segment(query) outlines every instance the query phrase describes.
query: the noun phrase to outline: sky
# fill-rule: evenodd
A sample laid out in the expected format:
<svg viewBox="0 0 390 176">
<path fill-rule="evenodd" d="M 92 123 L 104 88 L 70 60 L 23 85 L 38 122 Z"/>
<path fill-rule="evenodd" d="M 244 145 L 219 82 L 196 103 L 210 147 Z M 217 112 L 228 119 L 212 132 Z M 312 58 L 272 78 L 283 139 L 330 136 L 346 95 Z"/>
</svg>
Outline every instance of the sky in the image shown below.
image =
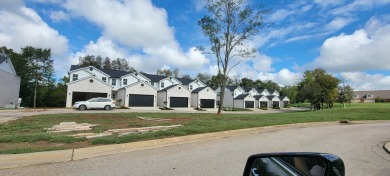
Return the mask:
<svg viewBox="0 0 390 176">
<path fill-rule="evenodd" d="M 182 74 L 194 77 L 198 73 L 217 74 L 217 68 L 215 56 L 203 53 L 196 49 L 197 46 L 210 46 L 208 38 L 204 36 L 197 22 L 208 13 L 204 8 L 205 2 L 200 0 L 43 0 L 0 0 L 0 46 L 5 46 L 19 52 L 21 47 L 30 46 L 51 49 L 57 78 L 67 75 L 71 64 L 78 64 L 78 58 L 88 55 L 96 55 L 113 58 L 124 58 L 137 70 L 154 74 L 157 69 L 166 69 L 179 68 Z M 230 76 L 238 78 L 250 78 L 254 80 L 271 80 L 283 86 L 296 84 L 302 77 L 304 71 L 321 68 L 338 78 L 344 77 L 355 90 L 390 90 L 390 0 L 248 0 L 247 5 L 263 4 L 265 8 L 271 10 L 264 20 L 271 25 L 262 29 L 250 40 L 245 43 L 259 50 L 253 58 L 234 58 L 231 63 L 242 62 L 231 70 Z"/>
</svg>

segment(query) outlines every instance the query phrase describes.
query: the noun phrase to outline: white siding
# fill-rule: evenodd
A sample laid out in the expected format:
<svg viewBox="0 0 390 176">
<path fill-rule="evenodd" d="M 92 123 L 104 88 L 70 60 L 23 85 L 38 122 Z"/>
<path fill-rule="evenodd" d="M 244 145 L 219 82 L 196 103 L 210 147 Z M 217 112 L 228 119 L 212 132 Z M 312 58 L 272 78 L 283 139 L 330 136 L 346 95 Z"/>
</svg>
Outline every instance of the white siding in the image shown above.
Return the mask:
<svg viewBox="0 0 390 176">
<path fill-rule="evenodd" d="M 178 85 L 166 91 L 168 95 L 168 107 L 170 107 L 170 97 L 187 97 L 188 99 L 188 107 L 190 107 L 191 99 L 191 92 L 183 86 L 182 85 Z"/>
<path fill-rule="evenodd" d="M 2 70 L 0 70 L 0 82 L 1 80 L 0 87 L 0 107 L 11 104 L 14 105 L 18 105 L 19 92 L 20 88 L 20 82 L 21 80 L 19 76 L 12 74 Z"/>
<path fill-rule="evenodd" d="M 133 94 L 148 95 L 153 95 L 154 97 L 154 102 L 153 107 L 156 107 L 157 105 L 157 98 L 158 100 L 157 94 L 157 90 L 155 89 L 150 85 L 144 82 L 138 82 L 134 84 L 126 87 L 125 90 L 125 91 L 121 91 L 124 90 L 125 89 L 119 89 L 121 90 L 119 91 L 126 92 L 122 94 L 121 93 L 122 97 L 117 97 L 123 99 L 124 102 L 124 106 L 129 107 L 129 94 Z M 125 96 L 124 100 L 123 98 L 124 94 Z"/>
<path fill-rule="evenodd" d="M 161 80 L 159 82 L 159 89 L 157 90 L 161 90 L 170 86 L 173 85 L 173 82 L 169 80 L 169 78 Z M 164 87 L 161 87 L 161 82 L 165 83 L 164 84 Z"/>
<path fill-rule="evenodd" d="M 73 82 L 73 78 L 74 74 L 77 74 L 78 75 L 78 79 L 76 80 L 78 80 L 88 77 L 92 76 L 92 74 L 82 69 L 80 70 L 70 72 L 70 82 Z"/>
<path fill-rule="evenodd" d="M 11 61 L 12 60 L 8 59 L 4 61 L 2 61 L 4 62 L 0 64 L 0 70 L 2 70 L 13 75 L 16 75 L 16 71 L 15 71 Z"/>
<path fill-rule="evenodd" d="M 234 102 L 234 108 L 244 108 L 244 100 L 242 99 L 235 99 Z"/>
<path fill-rule="evenodd" d="M 66 107 L 70 108 L 72 105 L 72 96 L 74 91 L 79 92 L 88 92 L 107 93 L 107 98 L 111 98 L 111 90 L 112 90 L 110 86 L 100 81 L 101 80 L 96 78 L 92 76 L 83 80 L 79 80 L 74 82 L 68 83 Z M 93 82 L 91 83 L 90 81 L 92 78 Z"/>
<path fill-rule="evenodd" d="M 206 88 L 197 93 L 192 93 L 191 96 L 191 107 L 198 107 L 201 99 L 212 99 L 216 100 L 217 99 L 217 95 L 215 91 L 214 91 L 209 87 Z M 217 107 L 216 102 L 215 100 L 214 107 Z"/>
<path fill-rule="evenodd" d="M 116 98 L 117 100 L 120 99 L 122 100 L 120 104 L 118 105 L 120 106 L 124 106 L 128 107 L 128 105 L 127 106 L 125 105 L 126 101 L 126 90 L 124 89 L 119 89 L 117 93 Z M 128 102 L 126 103 L 128 104 Z"/>
<path fill-rule="evenodd" d="M 135 83 L 139 81 L 140 80 L 132 75 L 124 75 L 126 76 L 121 77 L 121 86 L 122 84 L 121 89 L 122 88 Z M 124 79 L 127 79 L 127 84 L 125 85 L 122 83 L 124 83 Z"/>
<path fill-rule="evenodd" d="M 111 78 L 109 80 L 109 84 L 112 88 L 112 90 L 117 90 L 122 87 L 122 82 L 120 78 Z M 116 86 L 112 85 L 112 83 L 114 79 L 116 80 L 116 85 L 114 85 Z"/>
</svg>

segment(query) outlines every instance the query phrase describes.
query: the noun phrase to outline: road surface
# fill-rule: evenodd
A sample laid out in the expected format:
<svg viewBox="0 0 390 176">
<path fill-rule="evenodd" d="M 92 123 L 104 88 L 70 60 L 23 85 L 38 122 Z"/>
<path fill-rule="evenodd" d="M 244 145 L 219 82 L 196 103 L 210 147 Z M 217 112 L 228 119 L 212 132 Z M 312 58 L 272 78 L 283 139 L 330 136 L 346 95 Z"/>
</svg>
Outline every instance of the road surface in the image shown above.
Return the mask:
<svg viewBox="0 0 390 176">
<path fill-rule="evenodd" d="M 241 175 L 247 158 L 250 154 L 272 152 L 319 152 L 332 153 L 341 157 L 344 161 L 346 168 L 346 175 L 356 176 L 357 175 L 389 175 L 390 171 L 390 155 L 382 148 L 384 143 L 390 140 L 390 122 L 381 122 L 383 123 L 361 124 L 343 124 L 281 129 L 272 131 L 262 132 L 231 137 L 190 143 L 167 147 L 99 157 L 76 161 L 9 169 L 0 170 L 0 175 L 100 175 L 104 176 L 109 175 L 126 175 L 139 176 L 174 175 Z"/>
</svg>

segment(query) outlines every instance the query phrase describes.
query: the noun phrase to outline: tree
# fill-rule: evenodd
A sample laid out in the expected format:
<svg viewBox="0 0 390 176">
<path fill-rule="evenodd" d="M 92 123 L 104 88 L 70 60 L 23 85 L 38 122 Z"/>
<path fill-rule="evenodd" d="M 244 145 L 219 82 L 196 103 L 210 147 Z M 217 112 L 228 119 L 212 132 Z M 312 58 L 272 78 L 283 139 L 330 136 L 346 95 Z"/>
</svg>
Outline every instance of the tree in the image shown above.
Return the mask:
<svg viewBox="0 0 390 176">
<path fill-rule="evenodd" d="M 211 83 L 209 83 L 211 80 L 212 76 L 210 74 L 204 73 L 198 73 L 196 77 L 195 78 L 208 85 Z"/>
<path fill-rule="evenodd" d="M 103 62 L 103 69 L 111 70 L 112 69 L 111 65 L 111 61 L 110 58 L 106 57 Z"/>
<path fill-rule="evenodd" d="M 178 68 L 173 68 L 172 70 L 170 69 L 158 69 L 156 72 L 157 75 L 164 76 L 180 77 L 180 69 Z"/>
<path fill-rule="evenodd" d="M 281 90 L 280 86 L 276 83 L 270 80 L 265 80 L 267 81 L 264 81 L 260 83 L 260 87 L 258 88 L 261 88 L 269 90 L 277 90 L 279 93 Z"/>
<path fill-rule="evenodd" d="M 246 46 L 244 42 L 257 34 L 260 28 L 264 27 L 265 23 L 263 22 L 264 16 L 270 11 L 266 10 L 262 10 L 262 8 L 254 9 L 247 5 L 245 0 L 207 0 L 205 6 L 210 14 L 205 16 L 197 23 L 201 26 L 204 35 L 208 37 L 211 44 L 211 53 L 215 55 L 217 61 L 218 71 L 218 75 L 222 75 L 221 79 L 218 83 L 221 90 L 221 95 L 224 95 L 226 83 L 227 83 L 229 73 L 232 68 L 240 63 L 240 61 L 229 67 L 229 62 L 235 57 L 240 57 L 244 58 L 251 57 L 256 51 L 256 49 Z M 220 105 L 218 109 L 218 114 L 220 114 L 223 106 L 223 96 L 220 96 Z"/>
<path fill-rule="evenodd" d="M 78 65 L 82 67 L 86 67 L 91 66 L 98 68 L 102 68 L 102 58 L 100 56 L 88 55 L 87 56 L 81 57 L 79 57 L 79 63 Z"/>
<path fill-rule="evenodd" d="M 253 80 L 249 78 L 242 78 L 239 85 L 242 87 L 254 87 L 254 85 L 255 85 Z"/>
<path fill-rule="evenodd" d="M 135 72 L 136 70 L 132 67 L 129 66 L 129 62 L 127 60 L 118 58 L 113 60 L 112 59 L 111 65 L 111 69 L 113 70 L 126 71 L 131 72 Z"/>
<path fill-rule="evenodd" d="M 34 94 L 33 105 L 34 109 L 36 106 L 37 92 L 38 86 L 43 85 L 49 85 L 52 80 L 51 80 L 54 73 L 53 65 L 53 61 L 54 60 L 50 59 L 51 55 L 51 51 L 50 49 L 46 49 L 36 48 L 30 46 L 26 46 L 28 47 L 22 48 L 22 57 L 27 59 L 27 65 L 32 76 L 30 80 L 34 83 Z"/>
<path fill-rule="evenodd" d="M 281 88 L 280 93 L 283 96 L 287 96 L 290 100 L 291 103 L 296 103 L 297 101 L 297 97 L 298 91 L 297 86 L 293 85 L 291 86 L 285 86 Z"/>
<path fill-rule="evenodd" d="M 331 106 L 337 97 L 337 94 L 334 93 L 339 83 L 339 80 L 331 75 L 327 74 L 323 69 L 316 69 L 312 71 L 305 71 L 302 81 L 298 83 L 298 101 L 302 102 L 307 99 L 311 104 L 311 107 L 315 106 L 316 110 L 323 109 L 325 101 L 328 105 L 328 107 L 332 107 Z"/>
</svg>

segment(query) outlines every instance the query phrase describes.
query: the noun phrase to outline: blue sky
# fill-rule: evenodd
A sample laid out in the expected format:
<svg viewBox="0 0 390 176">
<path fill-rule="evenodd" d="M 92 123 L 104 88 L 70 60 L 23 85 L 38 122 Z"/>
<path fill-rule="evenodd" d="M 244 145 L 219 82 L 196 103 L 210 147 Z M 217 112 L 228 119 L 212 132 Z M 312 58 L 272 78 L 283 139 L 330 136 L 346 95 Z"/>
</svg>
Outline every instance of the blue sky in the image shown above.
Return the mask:
<svg viewBox="0 0 390 176">
<path fill-rule="evenodd" d="M 198 72 L 216 74 L 215 58 L 211 55 L 205 55 L 196 50 L 196 46 L 209 46 L 208 40 L 202 33 L 197 21 L 207 13 L 202 0 L 98 0 L 94 1 L 78 0 L 1 0 L 0 5 L 0 45 L 19 51 L 21 47 L 29 45 L 44 48 L 51 48 L 57 76 L 61 77 L 66 74 L 71 64 L 78 64 L 78 58 L 90 54 L 113 58 L 125 58 L 138 70 L 150 73 L 162 68 L 179 68 L 182 74 L 196 75 Z M 322 68 L 337 77 L 344 76 L 355 90 L 390 89 L 390 0 L 279 0 L 265 0 L 261 1 L 249 0 L 248 4 L 259 2 L 272 11 L 265 19 L 273 25 L 260 31 L 260 33 L 247 43 L 259 50 L 255 58 L 235 58 L 234 62 L 243 61 L 232 70 L 230 76 L 239 78 L 246 77 L 254 79 L 271 80 L 283 85 L 290 85 L 298 82 L 304 71 L 309 69 Z"/>
</svg>

